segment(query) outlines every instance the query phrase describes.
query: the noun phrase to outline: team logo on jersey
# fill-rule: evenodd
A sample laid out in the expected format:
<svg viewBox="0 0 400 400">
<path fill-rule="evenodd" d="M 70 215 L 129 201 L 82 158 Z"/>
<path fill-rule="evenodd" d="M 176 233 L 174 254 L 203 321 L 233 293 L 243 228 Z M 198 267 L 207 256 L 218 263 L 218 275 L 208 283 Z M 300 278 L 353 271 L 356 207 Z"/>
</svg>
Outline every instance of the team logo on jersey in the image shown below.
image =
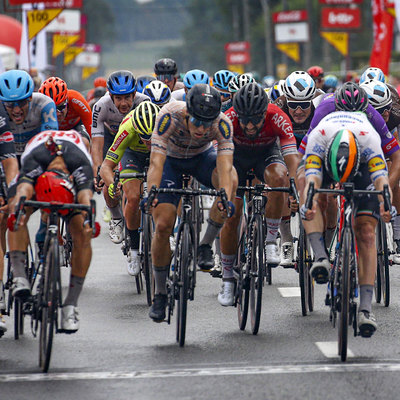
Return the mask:
<svg viewBox="0 0 400 400">
<path fill-rule="evenodd" d="M 371 173 L 384 169 L 386 169 L 386 164 L 384 160 L 379 156 L 375 157 L 373 157 L 368 163 L 368 169 L 370 173 Z"/>
<path fill-rule="evenodd" d="M 320 171 L 322 170 L 322 165 L 321 158 L 315 155 L 311 155 L 307 157 L 305 167 L 307 169 L 316 169 Z"/>
<path fill-rule="evenodd" d="M 231 130 L 229 124 L 225 121 L 221 119 L 218 126 L 220 131 L 222 135 L 225 139 L 230 139 L 231 135 Z"/>
<path fill-rule="evenodd" d="M 110 157 L 114 159 L 118 159 L 118 155 L 114 153 L 109 150 L 107 153 L 107 157 Z"/>
<path fill-rule="evenodd" d="M 110 150 L 115 151 L 117 150 L 119 146 L 122 142 L 129 134 L 125 129 L 116 139 L 113 144 Z"/>
<path fill-rule="evenodd" d="M 163 115 L 160 120 L 158 126 L 158 133 L 159 135 L 163 135 L 168 129 L 171 123 L 171 116 L 168 112 L 168 114 Z"/>
</svg>

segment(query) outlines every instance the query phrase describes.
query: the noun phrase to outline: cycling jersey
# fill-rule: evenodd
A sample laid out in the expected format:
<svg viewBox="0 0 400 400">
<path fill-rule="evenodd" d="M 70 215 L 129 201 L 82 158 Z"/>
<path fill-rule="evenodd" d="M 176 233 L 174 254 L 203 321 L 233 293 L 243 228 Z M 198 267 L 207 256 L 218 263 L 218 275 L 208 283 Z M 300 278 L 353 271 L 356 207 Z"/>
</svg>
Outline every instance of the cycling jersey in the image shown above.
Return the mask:
<svg viewBox="0 0 400 400">
<path fill-rule="evenodd" d="M 186 103 L 180 101 L 176 101 L 167 104 L 162 108 L 157 117 L 156 122 L 156 128 L 152 134 L 151 151 L 164 154 L 174 158 L 185 159 L 191 158 L 204 152 L 212 147 L 212 142 L 216 139 L 218 154 L 233 154 L 232 125 L 228 117 L 222 113 L 215 119 L 212 125 L 201 138 L 193 138 L 190 133 L 188 127 L 188 122 L 189 116 L 186 110 Z"/>
<path fill-rule="evenodd" d="M 325 153 L 329 146 L 331 140 L 338 131 L 342 129 L 347 129 L 354 133 L 358 140 L 360 155 L 360 162 L 368 164 L 368 170 L 372 182 L 382 176 L 388 176 L 387 168 L 381 145 L 381 140 L 379 135 L 370 122 L 365 114 L 361 112 L 355 112 L 337 111 L 324 117 L 316 127 L 309 133 L 305 156 L 305 170 L 306 176 L 317 175 L 322 181 L 323 175 L 323 165 L 325 158 Z"/>
<path fill-rule="evenodd" d="M 69 172 L 74 179 L 77 191 L 85 189 L 92 189 L 93 185 L 93 179 L 92 160 L 80 136 L 77 132 L 71 130 L 69 131 L 46 131 L 39 134 L 32 138 L 28 143 L 21 157 L 21 168 L 17 183 L 26 182 L 33 184 L 36 180 L 47 168 L 56 155 L 51 153 L 46 147 L 45 143 L 50 135 L 54 138 L 55 142 L 61 146 L 63 154 L 63 158 Z"/>
<path fill-rule="evenodd" d="M 23 123 L 17 125 L 10 119 L 10 127 L 13 134 L 17 154 L 19 155 L 23 152 L 27 142 L 38 133 L 47 130 L 58 130 L 58 124 L 55 103 L 51 98 L 41 93 L 33 92 L 31 100 L 29 104 L 29 111 Z"/>
<path fill-rule="evenodd" d="M 92 137 L 104 137 L 106 132 L 110 133 L 113 137 L 118 132 L 119 126 L 126 114 L 121 114 L 113 102 L 109 93 L 107 93 L 93 106 L 92 127 Z M 136 92 L 134 97 L 132 111 L 141 101 L 150 100 L 148 96 Z"/>
<path fill-rule="evenodd" d="M 81 121 L 85 127 L 90 137 L 91 135 L 92 112 L 88 103 L 81 94 L 77 91 L 68 89 L 67 93 L 67 114 L 63 121 L 59 122 L 59 128 L 62 130 L 68 130 L 73 129 Z"/>
<path fill-rule="evenodd" d="M 396 139 L 393 137 L 381 115 L 369 104 L 365 112 L 366 115 L 369 121 L 378 133 L 381 139 L 381 143 L 383 151 L 386 157 L 390 155 L 399 149 Z M 333 112 L 336 111 L 335 98 L 335 94 L 327 94 L 316 109 L 314 115 L 314 117 L 311 123 L 309 131 L 303 139 L 299 149 L 300 153 L 304 155 L 309 133 L 315 128 L 324 117 Z"/>
<path fill-rule="evenodd" d="M 232 107 L 227 111 L 225 113 L 232 122 L 234 134 L 233 137 L 235 145 L 235 148 L 247 149 L 250 153 L 255 150 L 260 151 L 264 148 L 272 146 L 277 140 L 279 138 L 282 155 L 286 156 L 290 154 L 297 154 L 296 141 L 293 132 L 292 124 L 288 116 L 278 106 L 270 103 L 267 108 L 265 121 L 258 135 L 255 139 L 249 139 L 244 133 L 241 127 L 236 113 Z"/>
<path fill-rule="evenodd" d="M 16 158 L 16 153 L 14 143 L 14 139 L 10 127 L 8 114 L 2 102 L 0 102 L 0 161 L 4 160 L 8 158 Z"/>
<path fill-rule="evenodd" d="M 178 89 L 180 90 L 176 90 L 171 93 L 171 98 L 181 101 L 185 101 L 186 97 L 186 94 L 185 89 Z"/>
<path fill-rule="evenodd" d="M 149 153 L 149 151 L 145 144 L 141 139 L 138 132 L 134 129 L 132 121 L 134 110 L 126 115 L 120 126 L 117 134 L 112 144 L 107 153 L 106 158 L 107 159 L 115 163 L 119 162 L 128 148 L 135 152 L 145 153 Z"/>
</svg>

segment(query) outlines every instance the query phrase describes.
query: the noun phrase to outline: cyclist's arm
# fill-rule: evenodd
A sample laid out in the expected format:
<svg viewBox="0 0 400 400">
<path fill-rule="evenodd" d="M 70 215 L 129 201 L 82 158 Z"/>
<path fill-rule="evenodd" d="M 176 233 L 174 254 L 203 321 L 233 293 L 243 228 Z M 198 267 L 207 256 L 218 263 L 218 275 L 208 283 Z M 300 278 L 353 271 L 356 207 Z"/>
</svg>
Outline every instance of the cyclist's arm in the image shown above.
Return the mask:
<svg viewBox="0 0 400 400">
<path fill-rule="evenodd" d="M 11 199 L 9 208 L 10 212 L 15 212 L 15 208 L 17 205 L 21 197 L 25 196 L 28 200 L 32 198 L 34 193 L 34 185 L 30 183 L 25 181 L 18 184 L 15 197 Z"/>
<path fill-rule="evenodd" d="M 392 164 L 389 174 L 389 183 L 391 188 L 392 188 L 396 187 L 394 186 L 399 184 L 400 176 L 400 152 L 398 149 L 397 151 L 393 152 L 389 157 Z"/>
<path fill-rule="evenodd" d="M 98 167 L 102 164 L 103 158 L 104 136 L 97 136 L 92 138 L 91 154 L 93 161 L 93 169 L 94 175 L 97 175 L 97 171 Z"/>
<path fill-rule="evenodd" d="M 100 174 L 106 186 L 108 187 L 113 183 L 114 179 L 114 173 L 113 171 L 117 165 L 117 163 L 107 158 L 103 161 L 103 162 L 101 166 Z"/>
<path fill-rule="evenodd" d="M 86 205 L 90 205 L 90 200 L 92 199 L 93 195 L 93 191 L 90 189 L 83 189 L 79 191 L 77 195 L 77 201 L 79 204 Z"/>
<path fill-rule="evenodd" d="M 296 173 L 300 158 L 297 153 L 295 154 L 289 154 L 283 157 L 286 165 L 289 172 L 289 177 L 296 177 Z"/>
<path fill-rule="evenodd" d="M 164 164 L 166 159 L 166 155 L 162 153 L 158 152 L 151 152 L 150 160 L 150 164 L 148 172 L 147 179 L 148 188 L 150 188 L 154 185 L 158 188 L 161 182 Z"/>
<path fill-rule="evenodd" d="M 6 178 L 7 185 L 9 186 L 12 180 L 17 176 L 18 172 L 18 162 L 16 158 L 12 157 L 13 158 L 8 158 L 4 159 L 1 161 L 2 163 Z"/>
<path fill-rule="evenodd" d="M 74 109 L 78 114 L 90 137 L 91 135 L 92 115 L 92 111 L 88 103 L 80 93 L 74 90 L 69 90 L 69 94 L 70 92 L 72 97 L 71 102 Z"/>
<path fill-rule="evenodd" d="M 218 154 L 216 161 L 216 166 L 218 175 L 219 189 L 224 188 L 227 194 L 228 200 L 233 200 L 233 192 L 232 194 L 233 186 L 232 177 L 233 159 L 233 155 L 227 154 Z"/>
<path fill-rule="evenodd" d="M 59 126 L 58 125 L 58 121 L 56 115 L 56 107 L 54 101 L 49 98 L 50 101 L 46 105 L 45 104 L 41 110 L 41 126 L 40 130 L 42 131 L 51 130 L 58 130 Z"/>
</svg>

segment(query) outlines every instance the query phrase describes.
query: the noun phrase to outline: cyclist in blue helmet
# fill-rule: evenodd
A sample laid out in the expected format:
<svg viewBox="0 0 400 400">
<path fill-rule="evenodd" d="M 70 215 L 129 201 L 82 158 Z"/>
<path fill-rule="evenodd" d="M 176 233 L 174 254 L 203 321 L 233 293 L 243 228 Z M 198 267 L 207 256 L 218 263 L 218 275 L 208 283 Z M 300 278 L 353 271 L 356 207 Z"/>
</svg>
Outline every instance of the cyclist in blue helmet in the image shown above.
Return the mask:
<svg viewBox="0 0 400 400">
<path fill-rule="evenodd" d="M 189 71 L 184 75 L 183 79 L 184 89 L 175 90 L 172 94 L 172 98 L 176 100 L 185 101 L 186 97 L 186 93 L 196 84 L 202 83 L 205 84 L 209 84 L 209 78 L 208 74 L 204 71 L 198 69 L 194 69 Z"/>
<path fill-rule="evenodd" d="M 221 96 L 222 106 L 222 112 L 224 112 L 230 108 L 232 104 L 231 94 L 229 90 L 229 83 L 231 79 L 235 77 L 235 75 L 232 71 L 226 70 L 220 70 L 215 72 L 213 76 L 213 85 L 219 92 Z"/>
<path fill-rule="evenodd" d="M 144 89 L 148 84 L 156 79 L 155 77 L 148 75 L 145 75 L 137 77 L 136 82 L 136 88 L 137 92 L 142 93 L 143 93 Z"/>
<path fill-rule="evenodd" d="M 332 93 L 336 90 L 338 83 L 338 78 L 334 75 L 326 75 L 325 78 L 323 89 L 324 92 L 327 93 Z"/>
</svg>

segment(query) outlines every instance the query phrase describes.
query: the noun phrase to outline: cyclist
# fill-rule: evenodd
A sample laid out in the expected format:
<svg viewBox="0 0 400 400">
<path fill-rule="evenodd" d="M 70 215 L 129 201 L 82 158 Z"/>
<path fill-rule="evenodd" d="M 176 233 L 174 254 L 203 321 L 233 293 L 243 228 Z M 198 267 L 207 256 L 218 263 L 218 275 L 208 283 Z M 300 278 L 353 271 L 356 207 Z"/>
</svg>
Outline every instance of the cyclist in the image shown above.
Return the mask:
<svg viewBox="0 0 400 400">
<path fill-rule="evenodd" d="M 280 97 L 283 95 L 282 87 L 285 81 L 286 80 L 280 80 L 276 82 L 275 82 L 273 86 L 267 90 L 267 93 L 269 97 L 270 101 L 274 102 Z"/>
<path fill-rule="evenodd" d="M 229 91 L 229 82 L 235 75 L 234 73 L 228 70 L 220 70 L 215 72 L 213 76 L 213 87 L 217 89 L 221 95 L 222 107 L 222 113 L 229 109 L 232 105 L 231 93 Z"/>
<path fill-rule="evenodd" d="M 234 94 L 244 86 L 249 83 L 255 83 L 255 81 L 251 74 L 247 73 L 243 73 L 245 74 L 240 74 L 235 76 L 230 80 L 228 85 L 228 89 L 231 94 L 232 99 L 234 98 Z"/>
<path fill-rule="evenodd" d="M 324 85 L 322 89 L 325 93 L 333 93 L 336 89 L 338 85 L 338 79 L 335 75 L 331 74 L 333 75 L 326 75 Z"/>
<path fill-rule="evenodd" d="M 170 88 L 171 92 L 184 88 L 184 84 L 182 82 L 178 82 L 176 77 L 177 71 L 177 66 L 175 61 L 169 58 L 163 58 L 158 60 L 155 64 L 154 69 L 155 74 L 157 79 L 165 83 Z"/>
<path fill-rule="evenodd" d="M 247 172 L 253 169 L 257 178 L 271 187 L 277 187 L 288 186 L 289 181 L 287 175 L 294 177 L 299 161 L 297 154 L 297 149 L 291 122 L 287 115 L 277 106 L 269 103 L 268 97 L 262 87 L 255 83 L 249 83 L 242 87 L 235 95 L 233 102 L 233 107 L 226 112 L 233 125 L 233 137 L 235 146 L 234 157 L 234 166 L 237 171 L 239 179 L 239 186 L 246 186 Z M 221 305 L 229 306 L 234 304 L 234 289 L 233 266 L 237 251 L 237 230 L 240 220 L 243 203 L 243 193 L 237 193 L 235 204 L 236 213 L 233 218 L 226 221 L 222 230 L 221 234 L 231 238 L 228 249 L 220 252 L 223 270 L 223 286 L 218 298 Z M 277 244 L 277 238 L 284 202 L 283 193 L 270 192 L 266 208 L 266 258 L 268 263 L 278 265 L 281 260 L 278 253 Z"/>
<path fill-rule="evenodd" d="M 96 102 L 102 97 L 106 94 L 107 90 L 105 87 L 100 86 L 95 88 L 93 93 L 93 97 L 88 103 L 90 107 L 91 110 L 93 110 L 93 107 Z"/>
<path fill-rule="evenodd" d="M 363 73 L 360 78 L 359 83 L 361 84 L 368 80 L 374 79 L 384 83 L 386 82 L 385 76 L 381 69 L 376 67 L 368 67 Z"/>
<path fill-rule="evenodd" d="M 142 76 L 137 77 L 136 82 L 136 88 L 137 92 L 142 93 L 143 93 L 144 88 L 151 82 L 157 79 L 153 76 L 148 75 L 144 75 Z"/>
<path fill-rule="evenodd" d="M 271 75 L 267 75 L 263 77 L 262 80 L 261 84 L 264 89 L 270 88 L 274 85 L 275 81 L 275 77 Z"/>
<path fill-rule="evenodd" d="M 68 89 L 65 81 L 57 77 L 50 77 L 43 82 L 39 89 L 39 92 L 53 99 L 56 105 L 57 117 L 60 130 L 67 130 L 74 129 L 80 133 L 87 148 L 90 149 L 92 114 L 90 106 L 83 96 L 77 91 Z"/>
<path fill-rule="evenodd" d="M 72 131 L 45 131 L 37 135 L 29 141 L 21 158 L 21 168 L 17 181 L 16 194 L 10 205 L 10 210 L 14 210 L 21 197 L 25 195 L 28 200 L 34 197 L 40 201 L 59 201 L 65 203 L 77 202 L 88 206 L 93 195 L 93 174 L 91 158 L 78 132 Z M 68 333 L 76 332 L 79 328 L 79 322 L 77 304 L 91 260 L 91 243 L 92 230 L 86 222 L 82 213 L 71 212 L 66 216 L 73 243 L 70 282 L 68 292 L 62 306 L 62 329 Z M 26 214 L 22 217 L 18 230 L 13 231 L 15 220 L 15 214 L 10 214 L 8 221 L 9 231 L 8 239 L 13 275 L 13 281 L 12 294 L 24 301 L 30 296 L 30 285 L 25 273 L 25 263 L 27 248 L 24 238 L 28 235 L 27 224 L 32 211 L 27 209 Z"/>
<path fill-rule="evenodd" d="M 103 77 L 96 77 L 93 82 L 93 86 L 95 86 L 89 90 L 86 95 L 86 101 L 89 103 L 93 100 L 96 88 L 101 88 L 99 87 L 105 88 L 107 87 L 107 83 L 105 78 Z"/>
<path fill-rule="evenodd" d="M 309 68 L 308 68 L 307 72 L 312 78 L 315 82 L 315 85 L 317 89 L 322 89 L 324 85 L 324 72 L 323 68 L 317 65 Z"/>
<path fill-rule="evenodd" d="M 168 86 L 164 83 L 158 80 L 154 80 L 147 85 L 143 90 L 143 94 L 149 97 L 152 103 L 156 104 L 157 106 L 161 107 L 166 104 L 172 99 L 170 90 Z"/>
<path fill-rule="evenodd" d="M 110 146 L 112 145 L 115 136 L 124 117 L 139 104 L 145 100 L 150 100 L 147 96 L 136 92 L 136 81 L 133 75 L 130 71 L 122 70 L 113 72 L 109 77 L 107 83 L 108 93 L 101 98 L 93 107 L 92 130 L 92 143 L 91 154 L 93 158 L 93 162 L 94 174 L 97 175 L 98 168 L 102 163 Z M 122 231 L 122 215 L 120 205 L 118 199 L 111 199 L 108 194 L 108 187 L 104 186 L 103 193 L 106 204 L 111 212 L 112 218 L 109 223 L 109 235 L 113 243 L 121 243 L 123 238 Z M 95 191 L 102 191 L 101 181 L 98 186 L 97 179 L 95 181 Z"/>
<path fill-rule="evenodd" d="M 372 184 L 378 190 L 382 190 L 384 185 L 389 183 L 386 162 L 381 146 L 381 140 L 379 135 L 368 120 L 367 116 L 361 112 L 338 111 L 328 115 L 322 119 L 315 129 L 310 133 L 305 155 L 306 169 L 306 186 L 304 192 L 305 197 L 310 182 L 314 182 L 316 188 L 328 186 L 332 183 L 353 181 L 356 189 L 367 189 Z M 379 215 L 388 223 L 391 218 L 391 211 L 384 211 L 383 203 L 379 204 L 378 198 L 367 196 L 355 197 L 355 203 L 357 208 L 354 227 L 358 246 L 359 264 L 360 305 L 359 307 L 358 322 L 361 335 L 365 335 L 365 332 L 374 332 L 377 328 L 376 320 L 371 311 L 371 306 L 377 263 L 377 256 L 375 230 Z M 315 261 L 312 266 L 310 273 L 317 283 L 323 284 L 329 280 L 330 264 L 322 238 L 323 224 L 323 218 L 316 198 L 314 198 L 312 210 L 307 210 L 302 206 L 302 217 L 307 219 L 304 225 L 315 255 Z"/>
<path fill-rule="evenodd" d="M 202 184 L 208 187 L 225 188 L 228 198 L 231 211 L 233 206 L 230 201 L 236 188 L 236 173 L 232 164 L 233 147 L 232 136 L 232 125 L 228 118 L 221 112 L 221 99 L 217 90 L 206 84 L 197 84 L 187 93 L 186 102 L 173 102 L 168 104 L 160 111 L 152 137 L 152 146 L 148 176 L 148 186 L 181 188 L 181 173 L 188 173 L 194 177 Z M 161 322 L 165 317 L 165 308 L 167 303 L 166 280 L 168 274 L 171 256 L 169 241 L 169 237 L 175 222 L 177 208 L 179 201 L 179 196 L 175 195 L 159 194 L 152 205 L 156 206 L 152 212 L 155 225 L 155 232 L 152 243 L 152 258 L 155 283 L 155 294 L 149 315 L 155 322 Z M 210 217 L 206 232 L 202 240 L 202 244 L 212 243 L 223 224 L 225 212 L 219 211 L 216 203 L 210 211 Z M 221 244 L 222 250 L 230 238 L 221 237 Z M 215 139 L 219 145 L 217 151 L 212 144 Z"/>
<path fill-rule="evenodd" d="M 175 90 L 172 94 L 172 97 L 176 100 L 185 101 L 186 95 L 189 90 L 197 83 L 202 83 L 209 84 L 209 78 L 208 74 L 204 71 L 197 69 L 187 71 L 183 78 L 184 89 Z"/>
<path fill-rule="evenodd" d="M 121 173 L 144 172 L 145 167 L 148 166 L 148 159 L 150 152 L 150 143 L 151 137 L 155 124 L 155 119 L 158 114 L 159 110 L 158 106 L 149 101 L 145 101 L 140 104 L 124 118 L 112 145 L 108 151 L 105 159 L 103 162 L 100 173 L 108 189 L 109 195 L 112 199 L 120 197 L 121 186 L 123 186 L 124 196 L 127 202 L 123 208 L 124 217 L 130 239 L 131 248 L 128 253 L 127 266 L 128 273 L 133 276 L 137 275 L 140 271 L 140 258 L 138 254 L 139 248 L 139 231 L 140 221 L 139 204 L 141 192 L 141 180 L 137 179 L 122 179 L 118 186 L 114 188 L 114 170 L 120 161 L 122 168 Z"/>
</svg>

